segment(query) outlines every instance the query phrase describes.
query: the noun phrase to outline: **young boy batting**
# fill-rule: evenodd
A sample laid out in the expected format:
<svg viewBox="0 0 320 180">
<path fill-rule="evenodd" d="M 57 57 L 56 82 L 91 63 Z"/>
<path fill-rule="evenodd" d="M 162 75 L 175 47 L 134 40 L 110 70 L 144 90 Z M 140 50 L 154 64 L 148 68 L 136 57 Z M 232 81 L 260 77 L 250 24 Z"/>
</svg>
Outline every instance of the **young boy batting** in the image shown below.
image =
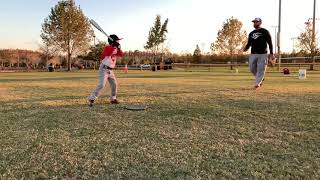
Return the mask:
<svg viewBox="0 0 320 180">
<path fill-rule="evenodd" d="M 113 104 L 119 104 L 119 102 L 117 99 L 117 83 L 115 75 L 113 71 L 116 65 L 117 56 L 118 57 L 122 57 L 123 55 L 119 41 L 121 40 L 117 35 L 113 34 L 112 36 L 111 34 L 109 39 L 108 37 L 108 41 L 109 45 L 106 46 L 102 54 L 102 61 L 99 68 L 98 75 L 99 77 L 98 84 L 95 89 L 89 97 L 89 107 L 93 106 L 99 95 L 105 86 L 107 80 L 109 83 L 111 88 L 111 92 L 110 103 Z"/>
</svg>

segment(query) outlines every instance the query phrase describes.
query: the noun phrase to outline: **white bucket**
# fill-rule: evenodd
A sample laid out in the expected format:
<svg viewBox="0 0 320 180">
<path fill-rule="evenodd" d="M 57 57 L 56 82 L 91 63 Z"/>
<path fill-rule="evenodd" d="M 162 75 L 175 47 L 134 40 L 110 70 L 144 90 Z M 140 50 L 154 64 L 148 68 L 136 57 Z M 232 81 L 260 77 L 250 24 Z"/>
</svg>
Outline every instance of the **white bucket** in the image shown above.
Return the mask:
<svg viewBox="0 0 320 180">
<path fill-rule="evenodd" d="M 299 72 L 299 79 L 306 79 L 307 77 L 307 70 L 305 69 L 300 69 Z"/>
</svg>

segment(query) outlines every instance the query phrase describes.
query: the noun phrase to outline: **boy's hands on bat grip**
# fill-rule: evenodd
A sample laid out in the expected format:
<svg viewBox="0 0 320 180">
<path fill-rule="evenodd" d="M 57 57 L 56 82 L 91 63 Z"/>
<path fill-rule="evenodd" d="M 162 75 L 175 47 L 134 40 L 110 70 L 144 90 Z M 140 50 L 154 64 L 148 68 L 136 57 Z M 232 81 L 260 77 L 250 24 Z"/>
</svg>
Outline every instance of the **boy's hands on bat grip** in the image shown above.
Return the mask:
<svg viewBox="0 0 320 180">
<path fill-rule="evenodd" d="M 116 49 L 121 49 L 121 47 L 120 43 L 116 42 L 113 42 L 113 47 L 118 48 Z"/>
</svg>

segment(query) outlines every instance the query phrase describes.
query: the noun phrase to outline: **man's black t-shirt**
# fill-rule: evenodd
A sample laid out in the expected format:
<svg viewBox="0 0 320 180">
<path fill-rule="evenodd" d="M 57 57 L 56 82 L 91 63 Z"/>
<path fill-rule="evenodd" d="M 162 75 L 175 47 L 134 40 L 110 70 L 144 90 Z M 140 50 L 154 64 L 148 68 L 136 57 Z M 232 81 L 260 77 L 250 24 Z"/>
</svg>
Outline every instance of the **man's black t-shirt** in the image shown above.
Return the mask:
<svg viewBox="0 0 320 180">
<path fill-rule="evenodd" d="M 253 31 L 249 34 L 249 37 L 248 42 L 245 48 L 245 50 L 248 50 L 251 46 L 251 53 L 254 54 L 266 54 L 267 52 L 267 44 L 269 45 L 270 53 L 271 54 L 273 54 L 273 46 L 271 36 L 268 30 L 264 29 L 265 28 L 261 28 Z"/>
</svg>

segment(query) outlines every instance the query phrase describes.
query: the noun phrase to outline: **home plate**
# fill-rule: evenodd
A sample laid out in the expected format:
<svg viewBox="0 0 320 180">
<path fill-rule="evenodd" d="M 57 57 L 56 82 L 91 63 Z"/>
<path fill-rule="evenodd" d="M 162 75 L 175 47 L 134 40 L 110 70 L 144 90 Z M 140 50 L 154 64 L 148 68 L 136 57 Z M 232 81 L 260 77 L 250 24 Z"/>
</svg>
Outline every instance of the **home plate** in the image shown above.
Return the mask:
<svg viewBox="0 0 320 180">
<path fill-rule="evenodd" d="M 138 111 L 142 111 L 147 109 L 147 106 L 143 105 L 127 105 L 126 108 L 127 110 Z"/>
</svg>

